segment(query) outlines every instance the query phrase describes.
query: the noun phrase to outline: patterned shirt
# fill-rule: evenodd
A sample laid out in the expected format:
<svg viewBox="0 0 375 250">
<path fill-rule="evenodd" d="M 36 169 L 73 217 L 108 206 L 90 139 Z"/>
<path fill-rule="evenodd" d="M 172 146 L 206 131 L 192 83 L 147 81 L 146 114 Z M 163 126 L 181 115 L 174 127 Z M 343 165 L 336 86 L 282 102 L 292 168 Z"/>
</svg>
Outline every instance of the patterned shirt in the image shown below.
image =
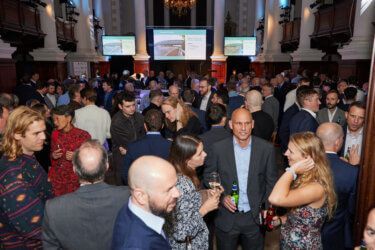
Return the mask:
<svg viewBox="0 0 375 250">
<path fill-rule="evenodd" d="M 13 161 L 9 161 L 5 155 L 0 160 L 0 249 L 42 249 L 41 234 L 41 226 L 45 203 L 47 199 L 52 198 L 51 184 L 47 180 L 47 175 L 44 170 L 34 156 L 21 155 Z"/>
</svg>

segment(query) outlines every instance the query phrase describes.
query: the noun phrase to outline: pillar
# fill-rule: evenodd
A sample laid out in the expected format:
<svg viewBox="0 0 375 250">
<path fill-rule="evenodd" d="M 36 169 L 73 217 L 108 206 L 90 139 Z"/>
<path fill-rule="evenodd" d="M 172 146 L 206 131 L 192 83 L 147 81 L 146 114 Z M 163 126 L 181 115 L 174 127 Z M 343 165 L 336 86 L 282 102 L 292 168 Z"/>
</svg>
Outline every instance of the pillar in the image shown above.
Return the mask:
<svg viewBox="0 0 375 250">
<path fill-rule="evenodd" d="M 93 22 L 93 9 L 92 0 L 73 0 L 76 6 L 76 11 L 81 14 L 76 17 L 77 21 L 78 21 L 75 27 L 75 37 L 77 41 L 77 51 L 73 53 L 67 55 L 69 74 L 75 74 L 79 71 L 81 73 L 85 73 L 81 70 L 86 67 L 85 71 L 88 77 L 94 77 L 91 73 L 90 62 L 97 62 L 102 61 L 105 59 L 98 54 L 95 49 L 95 40 Z M 87 65 L 84 68 L 83 64 Z"/>
<path fill-rule="evenodd" d="M 289 62 L 290 58 L 289 54 L 281 52 L 281 47 L 279 43 L 282 39 L 283 34 L 282 27 L 278 22 L 280 20 L 280 16 L 281 12 L 279 0 L 267 0 L 265 8 L 265 24 L 264 35 L 263 52 L 256 57 L 255 62 Z"/>
<path fill-rule="evenodd" d="M 293 61 L 320 61 L 325 54 L 319 50 L 310 48 L 310 35 L 314 32 L 315 18 L 312 8 L 308 7 L 316 0 L 306 0 L 302 1 L 301 14 L 301 20 L 300 33 L 299 46 L 297 50 L 291 54 Z"/>
<path fill-rule="evenodd" d="M 60 61 L 64 61 L 66 53 L 62 51 L 58 48 L 56 32 L 55 18 L 54 7 L 54 0 L 45 0 L 46 6 L 45 8 L 39 6 L 40 18 L 42 32 L 46 34 L 44 38 L 44 46 L 45 47 L 33 50 L 30 54 L 33 56 L 35 61 L 49 61 L 53 62 Z"/>
<path fill-rule="evenodd" d="M 145 0 L 134 0 L 135 26 L 135 32 L 136 50 L 136 54 L 137 55 L 133 56 L 134 60 L 134 72 L 136 73 L 140 73 L 145 69 L 149 70 L 149 60 L 150 56 L 147 54 L 146 39 L 145 13 Z"/>
<path fill-rule="evenodd" d="M 215 13 L 214 18 L 214 39 L 213 46 L 214 44 L 214 49 L 213 53 L 211 57 L 212 62 L 211 66 L 212 70 L 212 76 L 218 79 L 219 83 L 226 83 L 226 61 L 227 57 L 224 54 L 224 30 L 225 8 L 225 0 L 215 0 L 214 13 Z"/>
<path fill-rule="evenodd" d="M 366 1 L 356 0 L 356 10 L 354 24 L 354 33 L 350 43 L 337 51 L 342 55 L 342 60 L 371 60 L 371 53 L 373 38 L 374 30 L 373 25 L 375 14 L 374 10 L 375 8 L 375 1 Z"/>
<path fill-rule="evenodd" d="M 265 5 L 264 0 L 256 0 L 255 7 L 255 14 L 254 36 L 256 36 L 256 43 L 257 45 L 256 52 L 259 53 L 263 43 L 263 39 L 261 33 L 261 31 L 257 31 L 257 29 L 259 26 L 259 21 L 260 19 L 265 17 Z"/>
</svg>

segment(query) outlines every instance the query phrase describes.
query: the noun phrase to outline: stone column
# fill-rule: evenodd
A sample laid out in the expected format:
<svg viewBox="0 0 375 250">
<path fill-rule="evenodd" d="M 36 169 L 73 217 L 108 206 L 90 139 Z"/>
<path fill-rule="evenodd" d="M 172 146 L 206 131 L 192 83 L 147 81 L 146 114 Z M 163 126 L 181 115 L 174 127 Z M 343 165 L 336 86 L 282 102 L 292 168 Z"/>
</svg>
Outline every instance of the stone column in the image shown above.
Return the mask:
<svg viewBox="0 0 375 250">
<path fill-rule="evenodd" d="M 356 0 L 356 9 L 354 25 L 354 33 L 350 43 L 343 48 L 338 50 L 338 53 L 342 55 L 342 60 L 367 60 L 371 59 L 371 53 L 374 30 L 373 25 L 375 14 L 374 10 L 375 8 L 375 1 L 364 1 Z"/>
<path fill-rule="evenodd" d="M 254 36 L 256 36 L 257 46 L 256 50 L 258 54 L 260 52 L 260 48 L 262 47 L 263 42 L 260 31 L 256 31 L 259 26 L 259 21 L 260 19 L 265 17 L 265 5 L 264 0 L 256 0 L 255 7 L 255 15 Z"/>
<path fill-rule="evenodd" d="M 279 21 L 281 12 L 279 0 L 267 0 L 265 8 L 265 26 L 264 35 L 263 52 L 256 57 L 255 62 L 286 62 L 290 61 L 290 55 L 286 53 L 282 53 L 280 43 L 279 43 L 282 39 L 282 26 L 277 22 Z"/>
<path fill-rule="evenodd" d="M 95 41 L 94 34 L 92 4 L 92 0 L 73 0 L 76 5 L 76 10 L 80 15 L 76 17 L 77 21 L 78 21 L 75 27 L 75 37 L 77 41 L 77 51 L 74 53 L 68 54 L 67 58 L 69 61 L 84 62 L 95 62 L 103 59 L 96 53 L 95 47 Z"/>
<path fill-rule="evenodd" d="M 46 6 L 45 8 L 39 6 L 40 17 L 41 27 L 42 31 L 47 35 L 44 38 L 44 46 L 45 47 L 33 50 L 30 54 L 33 56 L 35 61 L 54 61 L 52 62 L 60 61 L 64 61 L 66 53 L 62 51 L 58 48 L 56 32 L 55 18 L 54 7 L 54 0 L 45 0 Z"/>
<path fill-rule="evenodd" d="M 303 1 L 302 0 L 301 15 L 300 36 L 298 49 L 291 54 L 293 61 L 320 61 L 324 55 L 322 51 L 315 49 L 310 49 L 310 36 L 314 30 L 315 20 L 314 11 L 308 6 L 316 0 L 307 0 Z"/>
<path fill-rule="evenodd" d="M 213 41 L 214 48 L 213 53 L 211 57 L 212 63 L 212 76 L 217 78 L 220 83 L 226 82 L 226 61 L 227 57 L 224 54 L 224 30 L 225 8 L 225 0 L 215 0 L 214 13 L 215 13 L 214 18 L 214 43 Z"/>
<path fill-rule="evenodd" d="M 147 54 L 146 39 L 145 13 L 145 0 L 134 0 L 135 26 L 136 50 L 136 54 L 137 55 L 133 56 L 134 60 L 134 72 L 139 73 L 140 73 L 145 69 L 149 69 L 149 60 L 150 56 Z"/>
</svg>

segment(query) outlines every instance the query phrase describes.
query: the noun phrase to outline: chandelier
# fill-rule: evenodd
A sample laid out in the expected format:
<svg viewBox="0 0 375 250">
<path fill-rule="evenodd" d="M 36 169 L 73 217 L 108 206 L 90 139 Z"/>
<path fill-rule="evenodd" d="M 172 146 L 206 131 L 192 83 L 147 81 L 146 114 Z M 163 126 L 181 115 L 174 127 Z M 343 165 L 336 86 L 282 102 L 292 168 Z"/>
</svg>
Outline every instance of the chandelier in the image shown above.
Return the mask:
<svg viewBox="0 0 375 250">
<path fill-rule="evenodd" d="M 192 8 L 196 5 L 196 0 L 164 0 L 164 4 L 167 8 L 171 9 L 173 13 L 177 14 L 179 17 L 183 15 L 187 14 L 187 11 Z"/>
</svg>

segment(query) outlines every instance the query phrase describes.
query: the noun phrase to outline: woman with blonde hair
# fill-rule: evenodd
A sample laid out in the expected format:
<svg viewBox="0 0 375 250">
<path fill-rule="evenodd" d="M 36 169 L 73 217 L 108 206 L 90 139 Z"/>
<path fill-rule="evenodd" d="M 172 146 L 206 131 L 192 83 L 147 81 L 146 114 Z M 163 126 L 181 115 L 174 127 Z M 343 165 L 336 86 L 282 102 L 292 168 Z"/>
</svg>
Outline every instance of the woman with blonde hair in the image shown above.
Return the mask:
<svg viewBox="0 0 375 250">
<path fill-rule="evenodd" d="M 291 136 L 285 155 L 288 159 L 290 167 L 286 169 L 286 171 L 279 179 L 269 197 L 269 202 L 274 205 L 291 209 L 287 215 L 279 218 L 275 217 L 274 223 L 278 220 L 282 223 L 281 230 L 281 249 L 322 249 L 320 230 L 326 218 L 332 218 L 336 204 L 336 196 L 334 190 L 333 180 L 329 164 L 326 158 L 324 147 L 319 138 L 309 131 L 304 133 L 297 133 Z"/>
<path fill-rule="evenodd" d="M 185 134 L 198 135 L 203 131 L 202 126 L 199 120 L 194 112 L 186 105 L 181 100 L 174 97 L 169 97 L 163 101 L 161 108 L 163 113 L 165 114 L 166 122 L 167 137 L 169 137 L 168 134 L 171 134 L 173 138 L 179 135 Z"/>
</svg>

